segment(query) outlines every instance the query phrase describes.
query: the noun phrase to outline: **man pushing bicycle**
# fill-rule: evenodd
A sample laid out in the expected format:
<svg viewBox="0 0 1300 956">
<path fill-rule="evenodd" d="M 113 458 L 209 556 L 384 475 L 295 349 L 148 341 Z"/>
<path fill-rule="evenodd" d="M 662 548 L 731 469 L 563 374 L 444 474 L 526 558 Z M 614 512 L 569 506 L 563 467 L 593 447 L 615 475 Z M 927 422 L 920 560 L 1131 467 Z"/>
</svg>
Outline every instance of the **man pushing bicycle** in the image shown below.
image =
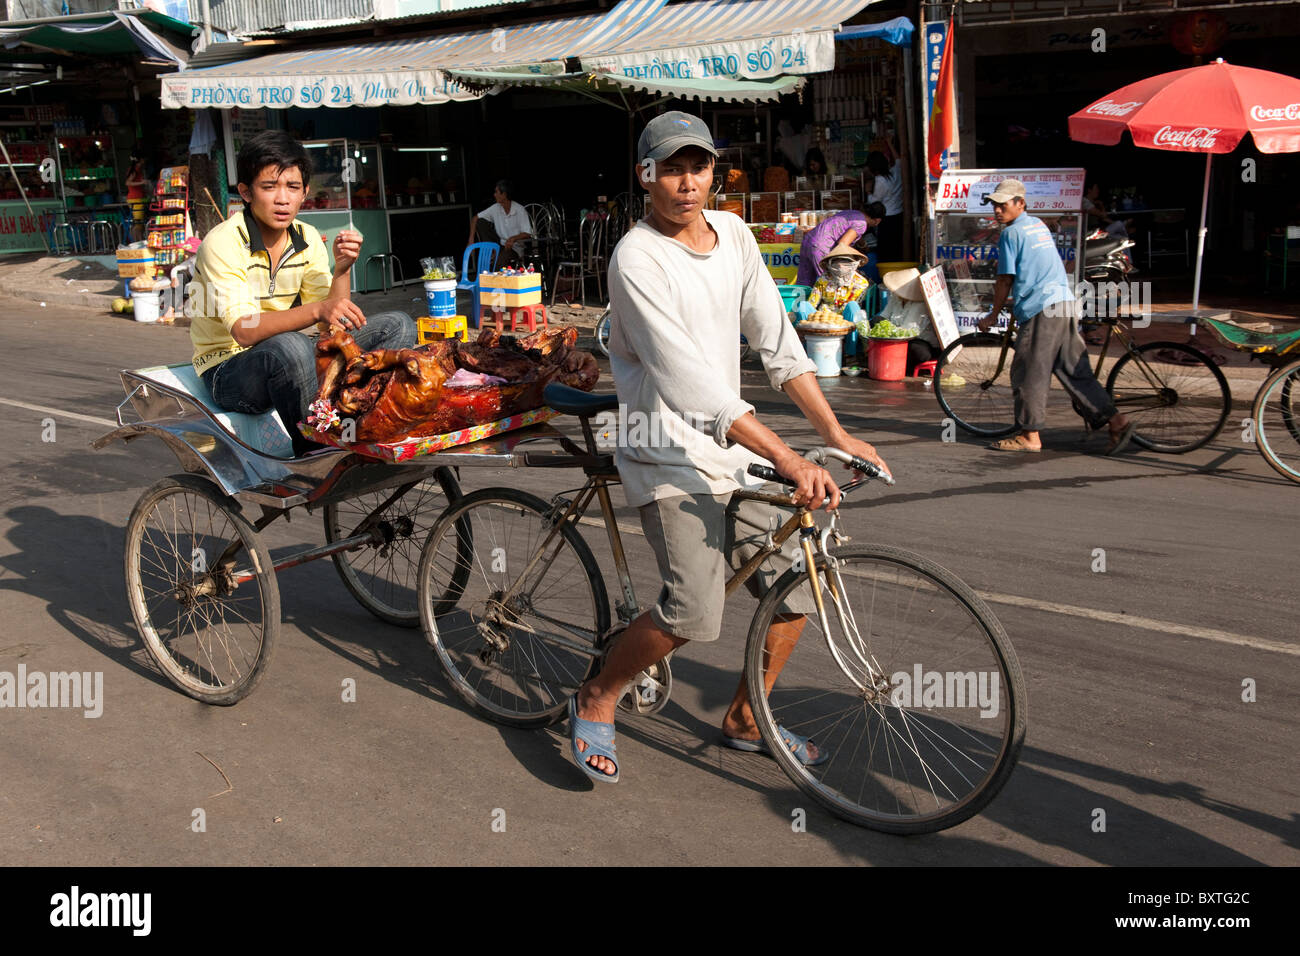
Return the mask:
<svg viewBox="0 0 1300 956">
<path fill-rule="evenodd" d="M 739 339 L 742 333 L 761 360 L 773 387 L 788 394 L 826 444 L 887 468 L 871 445 L 847 435 L 817 385 L 814 365 L 803 351 L 753 237 L 739 216 L 705 209 L 717 154 L 705 123 L 690 114 L 671 111 L 650 121 L 638 142 L 638 177 L 650 195 L 651 212 L 618 242 L 608 267 L 613 324 L 608 348 L 621 414 L 661 422 L 651 433 L 666 438 L 643 446 L 619 445 L 616 462 L 629 504 L 635 505 L 665 583 L 654 606 L 631 623 L 610 649 L 599 674 L 584 684 L 570 703 L 570 734 L 574 759 L 590 778 L 612 782 L 619 778 L 613 722 L 619 697 L 636 675 L 690 640 L 715 641 L 720 634 L 727 562 L 738 567 L 760 547 L 779 510 L 754 502 L 732 502 L 732 492 L 759 483 L 745 473 L 751 463 L 769 461 L 783 477 L 797 483 L 792 501 L 814 510 L 826 497 L 837 508 L 841 491 L 829 472 L 799 456 L 755 417 L 754 408 L 740 397 Z M 814 610 L 810 594 L 789 601 L 768 632 L 765 686 L 770 689 Z M 743 678 L 722 722 L 723 744 L 743 751 L 764 751 Z M 788 567 L 793 540 L 746 584 L 757 596 Z M 781 728 L 786 746 L 806 765 L 828 759 L 815 742 Z"/>
</svg>

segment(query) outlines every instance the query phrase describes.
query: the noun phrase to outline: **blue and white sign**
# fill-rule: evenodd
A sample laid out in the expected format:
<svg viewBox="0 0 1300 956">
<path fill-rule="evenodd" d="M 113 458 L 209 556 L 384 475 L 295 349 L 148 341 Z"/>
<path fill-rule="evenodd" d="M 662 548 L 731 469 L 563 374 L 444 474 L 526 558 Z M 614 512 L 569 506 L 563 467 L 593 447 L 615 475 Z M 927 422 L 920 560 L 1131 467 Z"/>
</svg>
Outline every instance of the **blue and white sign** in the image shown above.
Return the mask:
<svg viewBox="0 0 1300 956">
<path fill-rule="evenodd" d="M 762 79 L 784 75 L 802 75 L 833 70 L 835 65 L 834 36 L 830 31 L 796 32 L 782 36 L 635 53 L 580 58 L 583 70 L 612 72 L 636 79 Z"/>
<path fill-rule="evenodd" d="M 434 104 L 480 98 L 484 94 L 470 91 L 441 70 L 415 72 L 303 76 L 202 77 L 198 72 L 161 77 L 162 108 L 272 109 L 399 105 Z"/>
</svg>

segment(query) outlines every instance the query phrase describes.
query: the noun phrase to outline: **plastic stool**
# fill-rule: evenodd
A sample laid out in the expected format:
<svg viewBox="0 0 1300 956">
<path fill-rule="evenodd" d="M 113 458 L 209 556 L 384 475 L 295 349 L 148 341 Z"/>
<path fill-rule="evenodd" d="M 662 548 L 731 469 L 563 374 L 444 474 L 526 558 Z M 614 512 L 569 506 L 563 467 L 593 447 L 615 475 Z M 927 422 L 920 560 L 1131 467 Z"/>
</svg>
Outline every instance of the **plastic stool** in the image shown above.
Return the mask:
<svg viewBox="0 0 1300 956">
<path fill-rule="evenodd" d="M 918 377 L 928 376 L 933 378 L 936 373 L 937 365 L 937 359 L 932 359 L 917 364 L 913 373 L 913 377 Z"/>
<path fill-rule="evenodd" d="M 368 287 L 369 269 L 372 263 L 378 261 L 381 267 L 381 287 L 386 294 L 390 286 L 389 278 L 391 270 L 395 267 L 396 283 L 404 285 L 404 276 L 399 258 L 394 253 L 376 253 L 369 256 L 366 260 L 363 278 Z"/>
<path fill-rule="evenodd" d="M 467 317 L 458 315 L 451 317 L 422 317 L 417 320 L 417 329 L 418 345 L 423 345 L 436 340 L 451 338 L 458 338 L 463 342 L 468 342 L 468 324 Z"/>
<path fill-rule="evenodd" d="M 504 332 L 504 317 L 507 312 L 510 316 L 512 333 L 517 330 L 521 314 L 525 315 L 525 320 L 528 332 L 533 333 L 537 331 L 537 314 L 541 314 L 541 327 L 549 332 L 548 316 L 546 308 L 542 303 L 510 307 L 481 306 L 480 327 L 484 321 L 491 319 L 495 322 L 498 332 Z"/>
</svg>

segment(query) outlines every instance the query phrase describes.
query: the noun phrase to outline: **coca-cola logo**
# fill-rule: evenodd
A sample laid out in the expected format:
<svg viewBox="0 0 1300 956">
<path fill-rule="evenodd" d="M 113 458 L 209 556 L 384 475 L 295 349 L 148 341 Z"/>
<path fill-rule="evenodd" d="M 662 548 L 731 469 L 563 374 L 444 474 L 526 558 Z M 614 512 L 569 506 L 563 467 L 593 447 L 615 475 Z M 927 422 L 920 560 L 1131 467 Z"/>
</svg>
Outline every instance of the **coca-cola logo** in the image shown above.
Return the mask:
<svg viewBox="0 0 1300 956">
<path fill-rule="evenodd" d="M 1281 121 L 1285 120 L 1292 121 L 1300 119 L 1300 103 L 1292 103 L 1285 106 L 1277 107 L 1265 107 L 1258 105 L 1253 106 L 1250 111 L 1251 118 L 1256 121 Z"/>
<path fill-rule="evenodd" d="M 1153 146 L 1166 146 L 1194 150 L 1205 150 L 1212 149 L 1215 145 L 1215 138 L 1221 130 L 1202 127 L 1191 129 L 1180 129 L 1169 126 L 1165 126 L 1156 132 L 1153 138 Z"/>
<path fill-rule="evenodd" d="M 1123 116 L 1127 115 L 1142 105 L 1144 101 L 1133 101 L 1121 103 L 1104 100 L 1088 107 L 1084 112 L 1096 115 Z"/>
</svg>

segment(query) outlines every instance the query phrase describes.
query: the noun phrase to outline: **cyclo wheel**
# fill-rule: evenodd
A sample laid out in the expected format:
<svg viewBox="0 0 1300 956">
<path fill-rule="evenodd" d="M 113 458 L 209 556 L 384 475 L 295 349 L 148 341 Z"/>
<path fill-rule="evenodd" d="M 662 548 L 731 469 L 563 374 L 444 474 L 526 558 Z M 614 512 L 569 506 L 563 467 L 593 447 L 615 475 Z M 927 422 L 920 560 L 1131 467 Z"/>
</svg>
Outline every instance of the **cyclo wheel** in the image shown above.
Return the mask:
<svg viewBox="0 0 1300 956">
<path fill-rule="evenodd" d="M 543 727 L 564 718 L 568 700 L 599 665 L 601 638 L 610 626 L 610 612 L 603 579 L 589 547 L 572 526 L 564 525 L 538 561 L 533 559 L 555 525 L 550 504 L 535 496 L 512 488 L 490 488 L 471 493 L 451 505 L 437 521 L 422 552 L 418 575 L 420 616 L 425 635 L 453 688 L 473 709 L 497 722 L 518 727 Z"/>
<path fill-rule="evenodd" d="M 431 477 L 408 489 L 375 516 L 375 521 L 384 538 L 383 545 L 370 544 L 356 550 L 333 555 L 332 559 L 346 588 L 362 606 L 379 619 L 394 625 L 413 628 L 420 624 L 416 582 L 420 548 L 445 505 L 462 497 L 459 484 L 449 467 L 438 467 Z M 324 510 L 325 538 L 330 543 L 357 534 L 357 529 L 399 489 L 386 488 L 328 504 Z"/>
<path fill-rule="evenodd" d="M 984 808 L 1008 781 L 1023 743 L 1027 718 L 1026 693 L 1018 659 L 999 621 L 973 591 L 949 571 L 918 555 L 889 547 L 852 545 L 832 550 L 844 588 L 846 628 L 840 624 L 821 557 L 817 571 L 831 633 L 828 640 L 813 614 L 770 690 L 766 686 L 766 634 L 782 602 L 799 587 L 808 588 L 807 572 L 786 571 L 765 596 L 751 624 L 746 653 L 747 687 L 761 735 L 778 763 L 799 789 L 835 815 L 868 828 L 901 835 L 932 832 L 959 824 Z M 818 766 L 804 766 L 781 739 L 778 726 L 805 737 L 829 756 Z"/>
<path fill-rule="evenodd" d="M 1010 379 L 1011 366 L 1015 356 L 1014 343 L 1007 344 L 1005 359 L 999 371 L 998 364 L 1002 351 L 1004 334 L 976 332 L 964 335 L 947 347 L 940 356 L 933 379 L 933 389 L 942 409 L 964 431 L 987 438 L 1005 437 L 1017 431 L 1014 401 Z"/>
<path fill-rule="evenodd" d="M 1276 370 L 1266 380 L 1256 395 L 1252 411 L 1256 443 L 1266 462 L 1279 473 L 1291 480 L 1300 483 L 1300 417 L 1300 390 L 1300 361 L 1295 361 Z"/>
<path fill-rule="evenodd" d="M 1126 414 L 1138 425 L 1131 439 L 1140 446 L 1156 452 L 1182 454 L 1200 447 L 1218 435 L 1227 419 L 1231 404 L 1230 389 L 1222 371 L 1203 353 L 1185 343 L 1151 342 L 1125 354 L 1114 365 L 1105 385 L 1119 412 Z M 1165 350 L 1185 356 L 1187 365 L 1160 359 L 1155 353 Z"/>
<path fill-rule="evenodd" d="M 231 705 L 252 691 L 270 663 L 280 625 L 279 593 L 271 558 L 254 527 L 211 481 L 194 475 L 178 475 L 163 479 L 147 489 L 134 507 L 127 526 L 125 556 L 127 594 L 134 619 L 146 649 L 168 679 L 187 694 L 208 704 Z"/>
</svg>

